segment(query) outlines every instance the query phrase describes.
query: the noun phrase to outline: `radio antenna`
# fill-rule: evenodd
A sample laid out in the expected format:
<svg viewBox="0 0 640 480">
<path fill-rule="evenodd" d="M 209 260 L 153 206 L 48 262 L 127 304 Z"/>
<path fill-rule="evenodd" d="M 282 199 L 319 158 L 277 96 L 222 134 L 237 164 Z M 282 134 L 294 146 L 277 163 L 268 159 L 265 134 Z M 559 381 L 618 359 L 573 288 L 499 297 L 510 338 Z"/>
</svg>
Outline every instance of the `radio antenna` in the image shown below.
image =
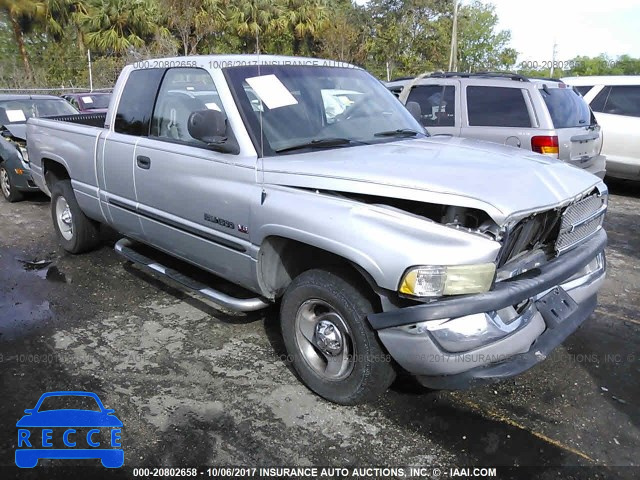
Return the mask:
<svg viewBox="0 0 640 480">
<path fill-rule="evenodd" d="M 260 103 L 260 110 L 259 114 L 260 126 L 260 153 L 261 159 L 263 159 L 264 155 L 264 149 L 263 126 L 263 118 L 264 104 L 262 100 L 258 96 Z M 260 51 L 259 44 L 259 37 L 260 27 L 256 25 L 256 46 L 257 64 L 258 76 L 261 76 Z M 262 162 L 263 160 L 259 160 Z"/>
</svg>

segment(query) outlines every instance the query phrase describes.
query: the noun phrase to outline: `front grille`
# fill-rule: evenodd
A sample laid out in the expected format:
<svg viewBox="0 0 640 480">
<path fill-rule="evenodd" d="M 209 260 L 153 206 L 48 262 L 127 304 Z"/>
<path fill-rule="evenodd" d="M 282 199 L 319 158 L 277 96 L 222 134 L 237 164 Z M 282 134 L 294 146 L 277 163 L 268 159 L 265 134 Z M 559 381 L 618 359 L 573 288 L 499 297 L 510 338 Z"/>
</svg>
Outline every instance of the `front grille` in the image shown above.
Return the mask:
<svg viewBox="0 0 640 480">
<path fill-rule="evenodd" d="M 502 266 L 527 252 L 538 249 L 547 250 L 551 251 L 558 235 L 560 222 L 560 212 L 556 210 L 551 210 L 533 215 L 524 219 L 519 222 L 506 234 L 500 256 L 498 267 Z"/>
<path fill-rule="evenodd" d="M 601 229 L 606 209 L 606 198 L 598 194 L 592 194 L 582 200 L 568 206 L 563 212 L 559 235 L 555 245 L 555 249 L 558 254 L 561 254 L 589 238 Z"/>
<path fill-rule="evenodd" d="M 499 268 L 526 253 L 538 249 L 544 251 L 550 256 L 562 254 L 589 238 L 601 228 L 606 210 L 606 194 L 594 193 L 561 210 L 557 209 L 535 214 L 520 221 L 511 230 L 506 233 L 498 263 Z"/>
</svg>

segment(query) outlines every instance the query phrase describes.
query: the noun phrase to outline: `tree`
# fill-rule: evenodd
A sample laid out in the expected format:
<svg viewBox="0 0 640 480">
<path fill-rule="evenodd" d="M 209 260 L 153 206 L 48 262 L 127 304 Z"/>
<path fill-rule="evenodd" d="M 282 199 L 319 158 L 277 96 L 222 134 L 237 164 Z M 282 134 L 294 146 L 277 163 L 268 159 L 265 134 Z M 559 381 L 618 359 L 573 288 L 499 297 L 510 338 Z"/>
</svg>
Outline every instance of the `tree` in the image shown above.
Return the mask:
<svg viewBox="0 0 640 480">
<path fill-rule="evenodd" d="M 159 26 L 158 21 L 159 15 L 157 4 L 151 0 L 91 0 L 87 9 L 86 13 L 78 13 L 77 18 L 85 37 L 86 45 L 94 50 L 104 53 L 123 54 L 132 48 L 143 47 L 146 43 L 152 41 L 157 32 L 166 31 L 166 27 Z"/>
<path fill-rule="evenodd" d="M 284 32 L 287 28 L 287 20 L 284 14 L 284 9 L 281 2 L 273 2 L 269 0 L 232 0 L 229 5 L 227 17 L 229 21 L 229 27 L 232 33 L 239 36 L 241 41 L 244 53 L 254 53 L 259 50 L 260 44 L 264 41 L 259 37 L 268 35 L 275 32 Z"/>
<path fill-rule="evenodd" d="M 288 0 L 284 6 L 286 14 L 289 31 L 293 39 L 292 52 L 295 56 L 302 54 L 303 46 L 306 46 L 306 54 L 313 53 L 315 38 L 325 25 L 328 19 L 328 15 L 327 5 L 325 0 Z"/>
<path fill-rule="evenodd" d="M 350 0 L 338 0 L 329 5 L 330 12 L 328 18 L 320 32 L 317 33 L 318 49 L 318 54 L 324 57 L 361 65 L 365 64 L 367 53 L 366 43 L 367 33 L 367 14 L 364 8 L 352 4 Z"/>
<path fill-rule="evenodd" d="M 452 2 L 444 0 L 372 0 L 367 5 L 367 13 L 371 15 L 368 45 L 370 56 L 367 67 L 379 74 L 385 72 L 385 76 L 412 75 L 432 70 L 445 68 L 448 60 L 448 48 L 450 41 L 451 23 L 445 28 L 446 18 Z"/>
<path fill-rule="evenodd" d="M 0 10 L 4 11 L 9 19 L 23 64 L 25 73 L 29 78 L 33 78 L 33 73 L 25 46 L 24 35 L 26 30 L 30 30 L 35 22 L 45 17 L 46 5 L 42 2 L 27 0 L 0 0 Z"/>
<path fill-rule="evenodd" d="M 160 5 L 167 18 L 167 25 L 169 29 L 175 32 L 181 43 L 183 55 L 194 54 L 202 40 L 207 36 L 222 30 L 224 26 L 225 14 L 221 3 L 217 0 L 160 0 Z"/>
<path fill-rule="evenodd" d="M 497 31 L 498 19 L 494 5 L 483 3 L 476 0 L 470 4 L 461 6 L 460 11 L 458 33 L 458 48 L 459 56 L 458 63 L 460 71 L 498 71 L 511 69 L 515 64 L 517 57 L 517 52 L 513 49 L 508 47 L 511 39 L 510 31 Z"/>
</svg>

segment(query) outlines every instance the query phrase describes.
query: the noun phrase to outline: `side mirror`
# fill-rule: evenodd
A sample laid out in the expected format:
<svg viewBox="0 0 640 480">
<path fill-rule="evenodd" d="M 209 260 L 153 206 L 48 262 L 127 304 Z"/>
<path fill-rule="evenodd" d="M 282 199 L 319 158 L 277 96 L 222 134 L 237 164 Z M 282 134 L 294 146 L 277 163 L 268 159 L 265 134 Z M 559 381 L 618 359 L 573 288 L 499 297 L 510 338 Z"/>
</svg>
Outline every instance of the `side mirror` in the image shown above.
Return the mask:
<svg viewBox="0 0 640 480">
<path fill-rule="evenodd" d="M 227 139 L 226 133 L 227 127 L 227 120 L 225 115 L 220 111 L 209 109 L 192 112 L 188 120 L 188 131 L 191 137 L 209 144 L 217 144 L 224 143 Z"/>
<path fill-rule="evenodd" d="M 116 411 L 113 409 L 106 409 L 105 408 L 104 413 L 109 415 L 114 413 Z"/>
<path fill-rule="evenodd" d="M 407 109 L 415 119 L 419 122 L 421 122 L 422 113 L 420 104 L 414 101 L 410 101 L 405 105 Z"/>
<path fill-rule="evenodd" d="M 32 414 L 34 413 L 34 409 L 26 409 L 25 408 L 24 413 L 28 414 Z"/>
</svg>

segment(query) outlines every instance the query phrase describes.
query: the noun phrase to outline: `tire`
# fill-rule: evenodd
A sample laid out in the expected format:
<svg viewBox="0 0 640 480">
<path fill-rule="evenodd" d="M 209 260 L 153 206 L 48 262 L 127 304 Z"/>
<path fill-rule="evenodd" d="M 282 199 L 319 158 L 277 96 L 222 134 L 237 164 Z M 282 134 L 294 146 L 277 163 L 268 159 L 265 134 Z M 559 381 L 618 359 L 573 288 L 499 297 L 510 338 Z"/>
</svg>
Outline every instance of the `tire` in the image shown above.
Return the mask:
<svg viewBox="0 0 640 480">
<path fill-rule="evenodd" d="M 383 349 L 375 333 L 367 323 L 366 316 L 374 311 L 372 303 L 357 286 L 358 282 L 345 272 L 340 270 L 332 271 L 316 269 L 304 272 L 294 279 L 287 289 L 281 303 L 280 318 L 283 340 L 290 360 L 299 377 L 308 388 L 329 401 L 344 405 L 354 405 L 372 401 L 388 389 L 395 378 L 395 373 L 390 357 Z"/>
<path fill-rule="evenodd" d="M 11 177 L 9 172 L 3 163 L 0 167 L 0 189 L 4 198 L 9 202 L 12 203 L 20 201 L 24 199 L 24 193 L 20 191 L 12 184 Z"/>
<path fill-rule="evenodd" d="M 95 248 L 100 243 L 99 226 L 100 224 L 90 219 L 83 213 L 78 204 L 73 191 L 70 180 L 60 180 L 55 183 L 51 189 L 51 212 L 55 231 L 62 246 L 66 251 L 76 254 L 86 252 Z"/>
</svg>

